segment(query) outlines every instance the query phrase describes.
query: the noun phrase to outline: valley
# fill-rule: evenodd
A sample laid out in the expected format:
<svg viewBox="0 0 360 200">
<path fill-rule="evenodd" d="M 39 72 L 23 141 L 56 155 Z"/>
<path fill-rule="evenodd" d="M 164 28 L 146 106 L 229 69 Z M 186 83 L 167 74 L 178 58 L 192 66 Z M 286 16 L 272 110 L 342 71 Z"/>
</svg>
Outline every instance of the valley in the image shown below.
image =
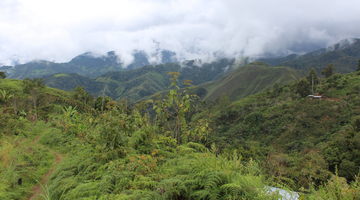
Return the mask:
<svg viewBox="0 0 360 200">
<path fill-rule="evenodd" d="M 145 199 L 280 199 L 283 195 L 268 188 L 273 187 L 295 192 L 299 199 L 356 199 L 360 197 L 359 173 L 360 131 L 360 61 L 355 52 L 359 40 L 352 44 L 342 48 L 286 58 L 242 63 L 226 58 L 207 63 L 196 60 L 174 63 L 151 64 L 126 70 L 112 66 L 96 73 L 78 73 L 76 67 L 64 68 L 64 71 L 51 71 L 57 67 L 51 66 L 40 72 L 30 67 L 6 77 L 6 72 L 0 76 L 0 105 L 2 109 L 0 113 L 0 198 L 5 199 Z M 84 69 L 96 69 L 101 63 L 86 61 L 93 64 Z M 307 95 L 319 95 L 321 99 L 312 99 Z M 25 78 L 28 73 L 33 77 Z M 326 77 L 320 75 L 323 70 Z"/>
</svg>

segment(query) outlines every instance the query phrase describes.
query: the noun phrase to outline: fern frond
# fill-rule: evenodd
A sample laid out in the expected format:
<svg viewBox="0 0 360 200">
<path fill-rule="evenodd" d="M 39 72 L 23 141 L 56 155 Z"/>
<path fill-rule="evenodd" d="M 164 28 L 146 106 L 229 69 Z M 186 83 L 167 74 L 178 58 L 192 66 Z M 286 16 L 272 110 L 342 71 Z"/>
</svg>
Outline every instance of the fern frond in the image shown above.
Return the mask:
<svg viewBox="0 0 360 200">
<path fill-rule="evenodd" d="M 190 147 L 195 149 L 201 152 L 208 153 L 210 152 L 208 148 L 207 148 L 203 145 L 198 143 L 190 142 L 185 145 L 188 147 Z"/>
<path fill-rule="evenodd" d="M 188 147 L 184 145 L 181 145 L 177 147 L 176 150 L 177 151 L 179 155 L 184 155 L 188 154 L 196 152 L 194 151 L 196 150 L 190 147 Z"/>
<path fill-rule="evenodd" d="M 187 188 L 184 183 L 181 179 L 173 178 L 169 178 L 171 179 L 166 179 L 161 181 L 158 188 L 156 189 L 158 192 L 163 194 L 166 198 L 170 198 L 173 199 L 174 197 L 178 197 L 182 195 L 186 195 L 188 191 L 187 192 Z"/>
<path fill-rule="evenodd" d="M 227 183 L 229 184 L 225 184 L 220 187 L 221 190 L 225 193 L 226 193 L 227 196 L 236 199 L 241 195 L 243 188 L 239 185 L 235 183 Z"/>
</svg>

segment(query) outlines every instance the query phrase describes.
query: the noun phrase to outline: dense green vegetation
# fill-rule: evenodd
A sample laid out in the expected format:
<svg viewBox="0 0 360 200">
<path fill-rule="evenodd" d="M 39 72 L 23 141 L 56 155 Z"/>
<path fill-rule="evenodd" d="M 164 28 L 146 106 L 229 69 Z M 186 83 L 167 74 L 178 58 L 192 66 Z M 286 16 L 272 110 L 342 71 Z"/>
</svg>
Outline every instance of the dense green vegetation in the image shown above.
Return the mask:
<svg viewBox="0 0 360 200">
<path fill-rule="evenodd" d="M 3 110 L 0 114 L 0 180 L 0 199 L 23 199 L 23 197 L 30 196 L 37 179 L 40 180 L 50 169 L 54 163 L 55 157 L 47 147 L 45 147 L 38 142 L 38 136 L 48 129 L 49 125 L 44 124 L 49 120 L 49 116 L 56 111 L 60 111 L 62 106 L 68 106 L 72 102 L 67 102 L 69 93 L 51 88 L 47 88 L 41 84 L 41 79 L 25 80 L 23 81 L 11 79 L 2 79 L 0 85 L 0 104 Z M 67 99 L 61 106 L 57 100 L 62 98 Z"/>
<path fill-rule="evenodd" d="M 219 100 L 220 96 L 224 93 L 226 93 L 230 101 L 234 101 L 239 100 L 248 96 L 254 94 L 271 89 L 274 84 L 283 85 L 293 81 L 296 81 L 306 76 L 304 72 L 286 67 L 273 67 L 263 62 L 254 62 L 245 66 L 238 68 L 219 79 L 215 81 L 205 83 L 198 85 L 194 88 L 194 93 L 198 95 L 201 99 L 210 102 L 214 102 L 215 100 Z M 164 95 L 169 91 L 163 91 L 159 94 Z M 148 96 L 142 99 L 150 99 L 152 95 Z"/>
<path fill-rule="evenodd" d="M 133 53 L 134 59 L 132 63 L 125 67 L 124 64 L 114 51 L 110 51 L 104 56 L 95 55 L 90 52 L 85 53 L 75 57 L 71 61 L 64 63 L 57 63 L 48 61 L 40 60 L 35 60 L 31 62 L 17 65 L 13 68 L 10 66 L 2 66 L 0 69 L 8 72 L 9 78 L 23 79 L 26 77 L 32 78 L 41 77 L 47 76 L 59 73 L 76 73 L 83 76 L 90 77 L 96 77 L 101 75 L 107 72 L 114 71 L 120 71 L 130 69 L 135 69 L 149 64 L 148 57 L 145 52 L 141 51 L 134 51 Z M 155 56 L 160 56 L 162 63 L 169 63 L 176 62 L 176 59 L 173 58 L 175 53 L 165 50 L 160 50 Z"/>
<path fill-rule="evenodd" d="M 207 93 L 203 99 L 207 101 L 215 101 L 222 93 L 226 93 L 230 101 L 234 101 L 239 100 L 245 97 L 267 90 L 271 89 L 271 86 L 275 84 L 283 85 L 293 81 L 298 80 L 304 77 L 304 72 L 285 67 L 273 67 L 263 62 L 255 62 L 247 65 L 238 69 L 218 80 L 211 83 L 200 85 L 197 87 L 202 87 L 206 89 Z"/>
<path fill-rule="evenodd" d="M 358 74 L 353 73 L 344 75 L 336 74 L 326 79 L 316 81 L 314 85 L 314 91 L 323 95 L 324 99 L 315 99 L 305 98 L 312 90 L 312 85 L 305 79 L 279 87 L 275 85 L 273 90 L 253 95 L 239 101 L 230 103 L 224 95 L 214 105 L 212 104 L 193 117 L 193 120 L 213 114 L 209 120 L 213 121 L 211 126 L 215 132 L 211 140 L 216 142 L 220 152 L 228 152 L 234 149 L 240 149 L 245 160 L 253 159 L 263 161 L 264 170 L 271 175 L 276 176 L 279 182 L 288 182 L 294 190 L 301 188 L 307 189 L 309 183 L 319 185 L 326 182 L 336 172 L 351 182 L 359 172 L 359 150 L 360 145 L 358 127 L 360 127 L 358 116 L 360 108 L 359 92 L 360 78 Z M 310 74 L 307 79 L 315 77 Z"/>
<path fill-rule="evenodd" d="M 17 98 L 17 105 L 11 104 L 6 113 L 0 113 L 0 157 L 2 164 L 0 174 L 1 179 L 0 196 L 5 199 L 20 199 L 31 195 L 31 189 L 51 167 L 57 154 L 62 156 L 62 160 L 51 175 L 47 186 L 49 199 L 252 199 L 279 199 L 279 194 L 269 192 L 269 186 L 275 186 L 299 192 L 303 199 L 355 199 L 360 197 L 360 188 L 358 180 L 359 156 L 359 145 L 360 76 L 354 73 L 342 75 L 336 74 L 326 79 L 315 79 L 314 90 L 326 97 L 322 100 L 304 98 L 312 89 L 309 79 L 313 80 L 314 75 L 285 85 L 274 84 L 272 90 L 253 95 L 232 103 L 225 93 L 213 103 L 208 105 L 191 92 L 194 88 L 190 81 L 185 81 L 186 90 L 177 89 L 180 72 L 167 73 L 172 77 L 169 81 L 171 89 L 166 96 L 139 103 L 131 107 L 124 100 L 117 103 L 108 98 L 106 101 L 98 100 L 107 107 L 101 112 L 91 109 L 94 99 L 81 87 L 70 93 L 42 86 L 42 79 L 10 80 L 3 79 L 0 86 L 11 98 L 2 97 L 1 107 Z"/>
<path fill-rule="evenodd" d="M 116 100 L 125 99 L 131 102 L 141 99 L 145 96 L 152 95 L 156 93 L 167 89 L 171 82 L 168 79 L 166 73 L 173 71 L 178 71 L 183 75 L 179 78 L 180 82 L 187 80 L 193 80 L 193 84 L 198 85 L 207 82 L 216 80 L 230 72 L 234 64 L 234 59 L 223 59 L 210 63 L 203 63 L 201 67 L 194 61 L 188 61 L 180 64 L 170 63 L 152 66 L 151 64 L 138 69 L 123 71 L 115 71 L 104 74 L 96 78 L 89 78 L 74 73 L 70 74 L 57 74 L 52 76 L 48 76 L 44 78 L 46 85 L 52 87 L 69 91 L 73 88 L 80 86 L 84 87 L 86 91 L 95 96 L 102 95 L 105 88 L 105 95 L 110 97 Z M 181 88 L 185 86 L 180 84 Z"/>
<path fill-rule="evenodd" d="M 84 76 L 95 77 L 110 71 L 122 70 L 122 66 L 121 63 L 118 63 L 118 58 L 114 52 L 109 52 L 106 56 L 99 57 L 95 57 L 90 53 L 86 53 L 78 56 L 74 58 L 70 61 L 66 63 L 58 63 L 47 61 L 41 60 L 37 60 L 24 64 L 17 65 L 13 68 L 7 70 L 9 78 L 22 79 L 26 77 L 33 78 L 38 77 L 42 77 L 58 73 L 76 73 L 80 74 Z"/>
<path fill-rule="evenodd" d="M 360 39 L 354 39 L 357 40 L 352 44 L 344 47 L 347 47 L 343 49 L 339 43 L 335 45 L 330 49 L 325 49 L 325 48 L 312 52 L 302 55 L 297 55 L 293 54 L 282 58 L 263 58 L 258 60 L 271 64 L 273 66 L 286 66 L 301 70 L 308 72 L 313 68 L 319 73 L 327 66 L 333 62 L 335 68 L 335 72 L 340 73 L 348 73 L 356 71 L 357 67 L 358 60 L 360 59 Z"/>
</svg>

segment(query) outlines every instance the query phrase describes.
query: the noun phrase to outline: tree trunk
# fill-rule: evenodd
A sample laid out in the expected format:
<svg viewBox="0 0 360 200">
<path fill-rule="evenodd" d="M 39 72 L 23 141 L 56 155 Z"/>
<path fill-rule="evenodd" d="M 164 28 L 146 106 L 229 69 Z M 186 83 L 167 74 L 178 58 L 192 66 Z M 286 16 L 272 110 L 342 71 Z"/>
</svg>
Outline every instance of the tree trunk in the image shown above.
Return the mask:
<svg viewBox="0 0 360 200">
<path fill-rule="evenodd" d="M 103 115 L 104 109 L 104 97 L 106 86 L 104 88 L 102 102 L 102 109 L 101 110 Z"/>
<path fill-rule="evenodd" d="M 313 75 L 312 76 L 312 94 L 314 94 L 313 85 L 314 87 L 314 82 Z"/>
<path fill-rule="evenodd" d="M 36 111 L 37 95 L 38 96 L 36 91 L 33 91 L 32 94 L 33 99 L 34 109 Z"/>
</svg>

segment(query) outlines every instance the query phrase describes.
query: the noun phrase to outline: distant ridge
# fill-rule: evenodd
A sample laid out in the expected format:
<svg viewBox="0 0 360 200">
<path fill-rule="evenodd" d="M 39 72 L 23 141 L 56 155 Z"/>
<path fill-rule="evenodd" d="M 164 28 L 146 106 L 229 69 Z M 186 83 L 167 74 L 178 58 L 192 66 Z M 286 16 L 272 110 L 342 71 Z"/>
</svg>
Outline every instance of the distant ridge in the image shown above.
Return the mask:
<svg viewBox="0 0 360 200">
<path fill-rule="evenodd" d="M 360 59 L 360 39 L 347 39 L 339 42 L 326 48 L 324 48 L 302 55 L 292 54 L 282 58 L 262 58 L 257 60 L 265 62 L 273 66 L 286 66 L 301 70 L 308 72 L 314 67 L 319 74 L 329 64 L 333 63 L 335 68 L 335 72 L 342 73 L 348 73 L 356 71 L 357 67 L 358 60 Z"/>
<path fill-rule="evenodd" d="M 236 101 L 246 97 L 272 88 L 276 81 L 279 85 L 283 85 L 293 81 L 298 80 L 305 77 L 306 73 L 305 72 L 287 67 L 273 67 L 264 62 L 258 61 L 249 64 L 243 67 L 238 68 L 218 80 L 205 83 L 198 85 L 193 89 L 194 93 L 201 97 L 204 100 L 211 102 L 213 102 L 224 93 L 226 93 L 230 101 Z M 142 99 L 145 100 L 152 98 L 152 96 L 147 96 Z M 164 91 L 159 94 L 164 95 L 168 93 L 168 91 Z"/>
<path fill-rule="evenodd" d="M 114 51 L 110 51 L 105 55 L 96 55 L 90 52 L 84 53 L 75 57 L 71 61 L 64 63 L 58 63 L 42 60 L 36 60 L 23 64 L 19 64 L 14 67 L 8 66 L 4 66 L 0 67 L 0 70 L 5 70 L 9 78 L 19 79 L 23 79 L 26 77 L 33 78 L 38 77 L 42 77 L 60 73 L 77 73 L 83 76 L 92 77 L 96 77 L 108 72 L 113 71 L 119 71 L 132 69 L 136 69 L 143 66 L 151 64 L 149 61 L 149 56 L 143 51 L 133 51 L 134 61 L 125 67 L 121 59 Z M 175 53 L 165 50 L 158 50 L 153 56 L 158 57 L 160 62 L 163 63 L 177 62 L 175 57 Z"/>
<path fill-rule="evenodd" d="M 266 90 L 267 89 L 272 89 L 272 88 L 276 81 L 279 85 L 283 85 L 292 81 L 301 79 L 305 76 L 304 72 L 289 68 L 290 67 L 272 67 L 268 64 L 263 62 L 253 62 L 232 72 L 220 79 L 216 81 L 209 83 L 203 84 L 197 87 L 202 87 L 207 90 L 207 94 L 204 98 L 204 100 L 213 101 L 223 93 L 226 93 L 230 101 L 234 101 L 239 100 L 246 97 Z"/>
<path fill-rule="evenodd" d="M 182 74 L 179 79 L 180 84 L 187 79 L 193 80 L 193 85 L 198 85 L 207 82 L 216 80 L 231 72 L 234 66 L 235 59 L 221 59 L 210 63 L 203 63 L 201 67 L 194 60 L 181 63 L 170 63 L 155 65 L 147 65 L 137 69 L 122 71 L 116 71 L 108 72 L 100 76 L 91 78 L 80 75 L 76 73 L 61 73 L 44 77 L 44 80 L 47 86 L 65 90 L 75 89 L 78 86 L 82 86 L 91 94 L 96 96 L 101 95 L 106 84 L 105 95 L 112 97 L 114 100 L 125 99 L 131 101 L 135 101 L 147 96 L 167 89 L 171 83 L 167 74 L 168 72 L 175 71 L 179 72 Z"/>
</svg>

